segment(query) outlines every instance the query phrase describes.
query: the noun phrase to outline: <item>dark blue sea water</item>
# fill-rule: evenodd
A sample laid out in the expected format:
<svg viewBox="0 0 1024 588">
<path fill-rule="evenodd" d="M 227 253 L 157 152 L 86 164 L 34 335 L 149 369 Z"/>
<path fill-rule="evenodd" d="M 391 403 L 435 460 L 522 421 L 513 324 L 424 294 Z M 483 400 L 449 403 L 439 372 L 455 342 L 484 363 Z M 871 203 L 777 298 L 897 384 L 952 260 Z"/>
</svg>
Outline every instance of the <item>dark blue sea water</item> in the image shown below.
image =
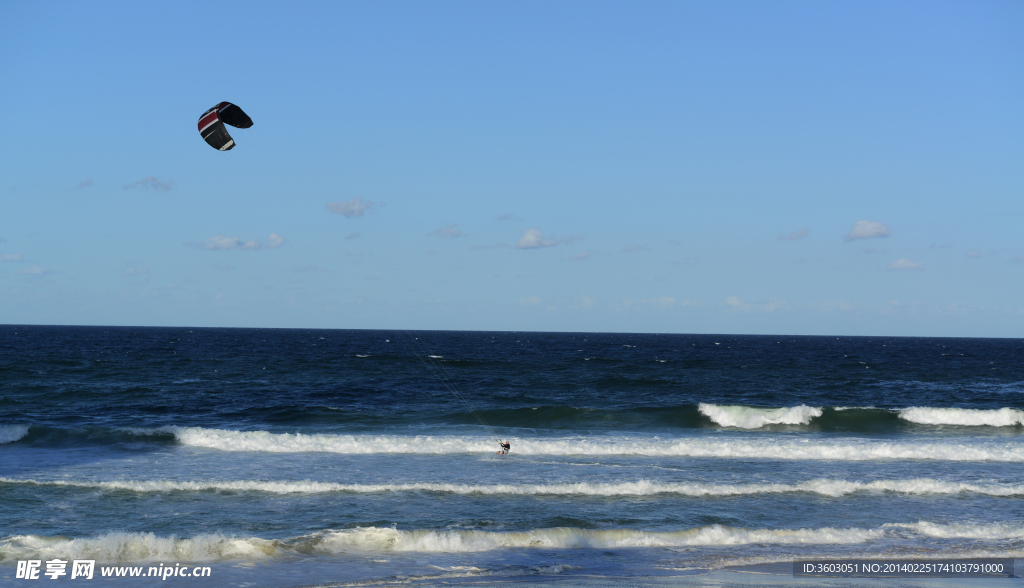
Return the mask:
<svg viewBox="0 0 1024 588">
<path fill-rule="evenodd" d="M 210 580 L 167 579 L 185 585 L 293 586 L 428 581 L 669 576 L 798 557 L 1024 557 L 1024 339 L 985 339 L 753 336 L 0 326 L 0 583 L 13 582 L 18 560 L 97 560 L 95 586 L 126 584 L 98 577 L 102 566 L 210 566 Z M 511 441 L 510 454 L 496 455 L 499 439 Z"/>
</svg>

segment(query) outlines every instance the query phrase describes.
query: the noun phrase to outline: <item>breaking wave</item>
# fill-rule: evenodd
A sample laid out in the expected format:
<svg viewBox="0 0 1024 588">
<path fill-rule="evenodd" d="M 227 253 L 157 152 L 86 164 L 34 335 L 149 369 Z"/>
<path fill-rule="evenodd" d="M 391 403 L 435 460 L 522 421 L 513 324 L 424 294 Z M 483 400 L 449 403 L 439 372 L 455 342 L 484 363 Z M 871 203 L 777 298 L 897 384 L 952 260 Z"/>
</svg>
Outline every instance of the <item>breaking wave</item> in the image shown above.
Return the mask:
<svg viewBox="0 0 1024 588">
<path fill-rule="evenodd" d="M 104 562 L 257 560 L 292 555 L 324 555 L 402 552 L 427 553 L 458 553 L 491 551 L 513 548 L 568 549 L 599 549 L 761 545 L 848 545 L 869 543 L 883 539 L 913 536 L 942 539 L 1013 540 L 1024 538 L 1024 526 L 1007 524 L 939 524 L 923 521 L 916 523 L 892 523 L 873 528 L 750 529 L 713 525 L 677 531 L 656 532 L 630 529 L 596 530 L 563 527 L 514 532 L 496 532 L 465 530 L 401 530 L 394 528 L 369 527 L 340 530 L 327 530 L 289 539 L 266 539 L 254 537 L 231 537 L 219 534 L 202 534 L 191 538 L 159 537 L 152 533 L 114 532 L 92 538 L 73 539 L 32 535 L 17 535 L 0 540 L 0 563 L 24 559 L 93 559 Z"/>
<path fill-rule="evenodd" d="M 747 429 L 754 429 L 775 424 L 798 425 L 808 425 L 813 418 L 822 416 L 822 409 L 803 405 L 784 408 L 760 408 L 736 405 L 720 405 L 699 403 L 699 411 L 711 419 L 715 423 L 725 427 L 735 427 Z"/>
<path fill-rule="evenodd" d="M 898 411 L 900 418 L 913 423 L 931 425 L 988 426 L 1001 427 L 1024 425 L 1024 411 L 1007 407 L 995 410 L 950 408 L 912 407 Z"/>
<path fill-rule="evenodd" d="M 564 439 L 576 439 L 580 430 L 611 433 L 604 439 L 628 438 L 632 432 L 650 435 L 665 433 L 672 444 L 680 432 L 716 428 L 750 431 L 768 435 L 782 426 L 787 433 L 799 430 L 847 435 L 860 433 L 923 432 L 932 427 L 972 427 L 1004 432 L 1024 425 L 1024 410 L 1016 408 L 982 409 L 923 407 L 888 409 L 869 407 L 815 407 L 804 405 L 776 408 L 703 403 L 670 407 L 643 407 L 619 411 L 561 406 L 543 406 L 505 410 L 482 410 L 480 415 L 492 424 L 501 423 L 512 437 L 516 430 L 556 432 Z M 44 447 L 178 443 L 226 450 L 287 452 L 320 451 L 358 454 L 377 453 L 476 453 L 489 447 L 478 438 L 443 435 L 369 436 L 366 428 L 380 426 L 388 422 L 328 406 L 285 409 L 282 419 L 329 420 L 327 426 L 356 427 L 359 433 L 283 434 L 260 431 L 237 431 L 174 425 L 156 428 L 87 426 L 78 429 L 43 425 L 0 425 L 0 444 L 18 442 Z M 552 453 L 668 455 L 705 455 L 701 453 L 667 452 L 663 448 L 615 450 L 603 442 L 588 441 L 585 447 L 559 449 L 536 439 L 518 447 L 516 453 Z M 427 427 L 464 426 L 475 419 L 463 413 L 447 413 L 427 418 Z M 909 457 L 928 459 L 924 455 Z M 663 446 L 664 440 L 653 442 Z"/>
<path fill-rule="evenodd" d="M 29 425 L 0 425 L 0 444 L 10 443 L 18 440 L 28 435 Z"/>
<path fill-rule="evenodd" d="M 1007 407 L 996 409 L 974 409 L 931 407 L 912 407 L 895 410 L 879 409 L 872 407 L 839 407 L 825 408 L 803 405 L 779 408 L 765 408 L 736 405 L 719 405 L 703 403 L 698 405 L 698 411 L 720 426 L 748 429 L 757 429 L 772 425 L 809 425 L 815 419 L 820 426 L 851 426 L 861 428 L 884 425 L 894 416 L 906 422 L 922 425 L 945 425 L 1003 427 L 1024 425 L 1024 410 Z M 857 413 L 844 419 L 836 413 L 849 412 Z"/>
<path fill-rule="evenodd" d="M 763 458 L 787 460 L 824 460 L 857 461 L 898 459 L 968 461 L 1024 462 L 1024 443 L 982 439 L 938 440 L 883 440 L 854 437 L 841 438 L 751 437 L 722 438 L 717 436 L 684 437 L 614 436 L 525 437 L 512 442 L 513 455 L 583 455 L 598 456 L 621 455 L 693 457 L 700 458 Z M 450 435 L 373 435 L 274 433 L 263 431 L 238 431 L 192 427 L 166 427 L 147 430 L 154 435 L 173 435 L 180 444 L 229 451 L 270 452 L 276 453 L 319 452 L 349 454 L 433 454 L 490 453 L 495 449 L 493 441 L 485 438 Z"/>
<path fill-rule="evenodd" d="M 696 497 L 707 497 L 794 493 L 808 493 L 831 497 L 839 497 L 861 492 L 886 492 L 917 495 L 952 495 L 965 493 L 1002 497 L 1024 496 L 1024 484 L 984 484 L 944 481 L 926 478 L 864 482 L 830 479 L 816 479 L 793 484 L 770 483 L 732 484 L 676 483 L 644 480 L 614 483 L 588 483 L 523 484 L 519 485 L 493 484 L 484 485 L 436 483 L 372 484 L 345 484 L 307 480 L 301 481 L 216 480 L 210 481 L 130 481 L 79 481 L 0 478 L 0 484 L 18 484 L 42 486 L 75 487 L 145 493 L 178 492 L 258 492 L 281 494 L 419 492 L 431 492 L 470 495 L 559 495 L 582 496 L 650 496 L 662 494 Z"/>
<path fill-rule="evenodd" d="M 219 534 L 202 534 L 193 538 L 159 537 L 152 533 L 114 532 L 92 538 L 69 539 L 65 537 L 50 537 L 34 535 L 16 535 L 0 541 L 0 562 L 10 562 L 22 559 L 63 557 L 67 559 L 92 559 L 102 562 L 187 561 L 198 562 L 240 559 L 261 559 L 281 554 L 277 542 L 252 537 L 246 538 L 227 537 Z"/>
</svg>

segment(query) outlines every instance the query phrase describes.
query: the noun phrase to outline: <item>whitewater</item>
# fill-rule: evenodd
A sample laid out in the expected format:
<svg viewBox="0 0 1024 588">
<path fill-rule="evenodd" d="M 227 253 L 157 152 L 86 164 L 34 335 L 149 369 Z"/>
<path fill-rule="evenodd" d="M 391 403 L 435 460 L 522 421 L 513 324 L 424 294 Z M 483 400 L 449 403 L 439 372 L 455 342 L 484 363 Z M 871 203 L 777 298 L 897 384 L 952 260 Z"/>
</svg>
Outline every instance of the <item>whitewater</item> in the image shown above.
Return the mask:
<svg viewBox="0 0 1024 588">
<path fill-rule="evenodd" d="M 502 495 L 639 496 L 670 494 L 699 497 L 734 496 L 758 494 L 807 493 L 838 497 L 858 492 L 888 492 L 908 494 L 931 494 L 944 495 L 971 493 L 992 496 L 1024 496 L 1024 484 L 979 484 L 960 482 L 950 482 L 928 478 L 897 480 L 855 481 L 831 479 L 815 479 L 793 484 L 732 484 L 671 483 L 648 480 L 613 483 L 582 482 L 557 484 L 525 484 L 519 485 L 497 484 L 479 485 L 440 483 L 366 484 L 344 484 L 314 481 L 226 480 L 191 481 L 145 480 L 92 481 L 20 479 L 0 478 L 0 484 L 20 484 L 42 486 L 62 486 L 99 489 L 111 491 L 124 490 L 143 493 L 184 492 L 262 492 L 276 494 L 344 492 L 351 493 L 426 492 L 461 494 Z"/>
<path fill-rule="evenodd" d="M 542 548 L 551 549 L 722 546 L 758 544 L 796 545 L 844 545 L 877 543 L 888 539 L 915 536 L 944 539 L 1018 540 L 1024 537 L 1024 527 L 1004 524 L 974 525 L 943 525 L 919 522 L 907 524 L 888 524 L 875 528 L 814 528 L 783 530 L 762 530 L 733 528 L 715 525 L 672 532 L 647 532 L 633 529 L 593 530 L 574 528 L 535 529 L 519 532 L 404 530 L 372 527 L 341 530 L 327 530 L 303 536 L 269 540 L 255 537 L 230 537 L 219 534 L 208 534 L 186 539 L 158 536 L 152 533 L 110 533 L 88 540 L 51 539 L 33 536 L 15 536 L 0 542 L 0 557 L 45 558 L 64 556 L 80 559 L 96 559 L 112 563 L 144 563 L 177 558 L 200 562 L 281 558 L 291 555 L 412 552 L 417 553 L 456 553 L 496 551 L 511 548 Z"/>
<path fill-rule="evenodd" d="M 1024 440 L 957 439 L 950 441 L 916 440 L 896 441 L 848 438 L 755 438 L 747 437 L 727 439 L 621 436 L 615 435 L 582 437 L 570 435 L 556 438 L 518 438 L 514 450 L 517 455 L 604 456 L 629 455 L 655 457 L 765 458 L 789 460 L 837 460 L 850 461 L 888 459 L 922 459 L 927 460 L 1024 462 Z M 348 454 L 477 454 L 489 452 L 495 443 L 490 438 L 443 435 L 392 435 L 276 434 L 265 431 L 235 431 L 199 428 L 165 427 L 150 432 L 172 434 L 184 445 L 228 451 L 288 453 L 322 452 Z M 136 434 L 148 431 L 134 430 Z"/>
</svg>

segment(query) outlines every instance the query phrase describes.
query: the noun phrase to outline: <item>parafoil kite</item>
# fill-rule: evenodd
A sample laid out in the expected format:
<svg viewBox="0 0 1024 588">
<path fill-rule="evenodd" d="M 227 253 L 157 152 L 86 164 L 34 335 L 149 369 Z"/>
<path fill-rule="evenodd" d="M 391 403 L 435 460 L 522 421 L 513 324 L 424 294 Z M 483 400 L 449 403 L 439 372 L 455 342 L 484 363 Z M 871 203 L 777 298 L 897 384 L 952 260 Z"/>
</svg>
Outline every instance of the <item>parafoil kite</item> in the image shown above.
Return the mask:
<svg viewBox="0 0 1024 588">
<path fill-rule="evenodd" d="M 222 102 L 203 113 L 199 120 L 198 127 L 200 133 L 204 140 L 212 147 L 221 151 L 231 150 L 236 144 L 227 131 L 225 124 L 240 128 L 250 128 L 253 124 L 251 118 L 238 106 L 228 102 Z"/>
</svg>

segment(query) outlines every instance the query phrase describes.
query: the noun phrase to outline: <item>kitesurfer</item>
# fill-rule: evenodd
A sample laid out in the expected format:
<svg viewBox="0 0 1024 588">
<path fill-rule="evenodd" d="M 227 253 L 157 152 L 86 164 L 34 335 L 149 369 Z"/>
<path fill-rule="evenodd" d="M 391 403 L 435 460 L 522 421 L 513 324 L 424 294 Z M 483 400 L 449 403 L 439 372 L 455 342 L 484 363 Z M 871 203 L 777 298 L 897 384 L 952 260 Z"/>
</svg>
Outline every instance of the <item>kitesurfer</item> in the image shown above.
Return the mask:
<svg viewBox="0 0 1024 588">
<path fill-rule="evenodd" d="M 507 454 L 510 450 L 510 443 L 509 441 L 501 442 L 499 440 L 499 445 L 500 445 L 502 449 L 501 454 L 503 455 Z"/>
</svg>

